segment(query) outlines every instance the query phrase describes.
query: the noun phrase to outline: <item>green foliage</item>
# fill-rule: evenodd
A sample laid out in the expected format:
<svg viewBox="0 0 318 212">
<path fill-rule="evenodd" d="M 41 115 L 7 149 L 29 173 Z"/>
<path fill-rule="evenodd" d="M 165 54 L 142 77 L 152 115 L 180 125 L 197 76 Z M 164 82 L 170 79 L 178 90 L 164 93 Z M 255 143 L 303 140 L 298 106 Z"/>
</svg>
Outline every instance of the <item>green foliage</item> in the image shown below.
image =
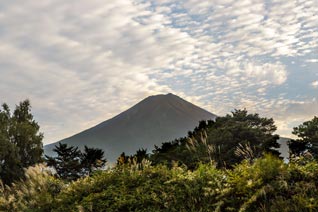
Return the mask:
<svg viewBox="0 0 318 212">
<path fill-rule="evenodd" d="M 196 169 L 191 171 L 182 166 L 174 166 L 170 168 L 164 165 L 153 166 L 146 159 L 139 163 L 135 160 L 131 162 L 102 171 L 96 172 L 90 176 L 65 184 L 47 173 L 45 167 L 30 168 L 27 172 L 26 180 L 4 188 L 0 193 L 0 211 L 64 212 L 65 211 L 74 212 L 83 211 L 106 212 L 137 211 L 205 211 L 232 211 L 261 212 L 282 211 L 286 212 L 303 211 L 318 211 L 317 199 L 318 195 L 318 163 L 313 160 L 303 159 L 287 164 L 275 156 L 266 155 L 253 161 L 245 160 L 228 170 L 218 169 L 212 164 L 199 164 Z"/>
<path fill-rule="evenodd" d="M 290 151 L 290 158 L 296 158 L 302 156 L 307 153 L 312 155 L 314 158 L 318 158 L 318 117 L 314 117 L 311 121 L 307 121 L 297 127 L 294 128 L 293 133 L 295 135 L 299 137 L 299 139 L 293 140 L 291 140 L 288 144 Z"/>
<path fill-rule="evenodd" d="M 129 163 L 130 159 L 129 155 L 128 157 L 123 151 L 119 157 L 118 156 L 117 163 L 118 166 L 124 165 Z"/>
<path fill-rule="evenodd" d="M 161 211 L 201 212 L 212 211 L 272 212 L 318 211 L 318 161 L 304 153 L 308 152 L 315 156 L 316 152 L 318 117 L 294 129 L 294 134 L 298 135 L 302 143 L 290 143 L 291 151 L 298 154 L 297 159 L 293 159 L 287 164 L 280 159 L 272 148 L 278 147 L 277 142 L 278 136 L 273 135 L 276 128 L 272 119 L 262 118 L 257 114 L 248 114 L 246 110 L 236 110 L 230 115 L 217 118 L 216 121 L 200 122 L 198 127 L 189 133 L 188 137 L 165 143 L 160 147 L 156 147 L 152 155 L 148 155 L 145 149 L 138 150 L 134 156 L 127 156 L 123 152 L 118 159 L 115 167 L 90 173 L 104 165 L 103 150 L 85 147 L 83 154 L 77 148 L 69 147 L 65 144 L 60 144 L 56 148 L 57 157 L 47 157 L 47 163 L 55 167 L 61 177 L 70 181 L 63 181 L 50 174 L 47 167 L 40 165 L 28 168 L 25 179 L 8 185 L 0 184 L 0 211 L 27 212 L 84 212 Z M 19 129 L 23 133 L 37 132 L 37 130 L 23 130 L 21 122 L 29 122 L 34 118 L 28 116 L 27 103 L 18 108 L 20 112 L 12 116 L 6 104 L 0 112 L 0 144 L 7 149 L 0 148 L 0 171 L 2 179 L 19 176 L 17 171 L 21 171 L 23 166 L 34 163 L 27 155 L 21 156 L 19 147 L 23 148 L 23 136 L 19 137 L 15 130 Z M 25 150 L 36 156 L 36 151 L 25 147 Z M 30 162 L 21 162 L 21 157 Z M 33 139 L 25 138 L 28 142 Z"/>
<path fill-rule="evenodd" d="M 54 211 L 78 211 L 78 207 L 85 211 L 210 211 L 214 209 L 217 195 L 222 185 L 222 173 L 211 166 L 200 166 L 197 171 L 192 172 L 180 167 L 175 167 L 170 169 L 165 166 L 149 166 L 145 160 L 142 165 L 134 164 L 118 167 L 112 170 L 105 171 L 90 178 L 81 179 L 80 181 L 74 182 L 63 191 L 58 198 L 58 208 Z"/>
<path fill-rule="evenodd" d="M 42 165 L 36 165 L 38 166 L 28 168 L 25 173 L 27 179 L 12 184 L 11 187 L 6 186 L 1 189 L 0 194 L 0 211 L 22 212 L 38 212 L 51 211 L 55 204 L 55 198 L 60 192 L 64 186 L 62 182 L 50 175 L 46 167 Z"/>
<path fill-rule="evenodd" d="M 187 148 L 186 150 L 186 145 L 188 138 L 184 137 L 183 138 L 175 139 L 174 141 L 170 142 L 164 142 L 159 148 L 157 145 L 153 151 L 153 154 L 150 155 L 150 160 L 151 160 L 153 164 L 164 164 L 170 166 L 168 167 L 172 167 L 175 162 L 179 162 L 181 164 L 187 164 L 187 165 L 191 164 L 192 158 L 190 157 L 189 156 Z"/>
<path fill-rule="evenodd" d="M 223 194 L 224 203 L 223 210 L 228 211 L 256 211 L 260 209 L 263 205 L 268 205 L 267 198 L 270 197 L 271 193 L 274 189 L 278 188 L 279 191 L 283 191 L 285 183 L 282 179 L 286 173 L 286 165 L 281 160 L 274 157 L 270 155 L 267 155 L 263 158 L 257 159 L 252 165 L 248 161 L 244 161 L 240 164 L 236 165 L 234 169 L 228 171 L 228 175 L 227 186 L 228 187 Z"/>
<path fill-rule="evenodd" d="M 26 168 L 42 161 L 43 147 L 42 141 L 43 139 L 43 134 L 39 132 L 40 127 L 37 122 L 33 119 L 33 115 L 31 113 L 31 106 L 29 100 L 25 100 L 18 105 L 16 107 L 11 118 L 11 124 L 12 124 L 10 132 L 11 136 L 11 142 L 17 146 L 19 156 L 21 160 L 22 166 Z"/>
<path fill-rule="evenodd" d="M 219 117 L 214 121 L 201 121 L 198 127 L 195 128 L 193 132 L 189 132 L 188 138 L 184 138 L 176 139 L 175 141 L 163 143 L 161 147 L 155 147 L 153 154 L 150 158 L 156 164 L 161 163 L 171 165 L 175 160 L 193 170 L 199 162 L 209 162 L 212 160 L 216 162 L 218 168 L 229 168 L 247 158 L 252 159 L 261 157 L 265 153 L 270 153 L 277 156 L 281 153 L 272 148 L 279 148 L 278 140 L 279 136 L 273 134 L 276 129 L 273 119 L 270 119 L 261 117 L 257 114 L 250 114 L 245 110 L 236 110 L 231 114 L 223 117 Z"/>
<path fill-rule="evenodd" d="M 84 174 L 88 175 L 93 172 L 91 171 L 97 170 L 103 167 L 104 167 L 105 164 L 107 160 L 105 159 L 104 158 L 104 151 L 100 149 L 96 148 L 90 148 L 86 146 L 84 146 L 84 151 L 81 155 L 81 163 Z"/>
<path fill-rule="evenodd" d="M 226 187 L 223 191 L 221 197 L 223 200 L 221 208 L 221 211 L 284 211 L 288 212 L 299 211 L 318 211 L 318 204 L 314 200 L 318 198 L 317 175 L 318 166 L 317 162 L 310 162 L 306 160 L 302 161 L 302 164 L 294 163 L 285 164 L 279 159 L 270 155 L 266 155 L 265 157 L 257 159 L 254 163 L 251 164 L 247 161 L 235 166 L 235 169 L 227 171 L 227 182 Z"/>
<path fill-rule="evenodd" d="M 75 180 L 83 176 L 89 175 L 93 171 L 101 168 L 105 165 L 106 161 L 104 158 L 104 153 L 101 149 L 95 148 L 90 148 L 85 145 L 83 154 L 77 147 L 69 146 L 65 144 L 60 143 L 52 150 L 57 153 L 56 157 L 45 156 L 46 158 L 47 166 L 54 167 L 59 177 L 62 179 L 70 181 Z"/>
<path fill-rule="evenodd" d="M 142 149 L 138 149 L 134 155 L 128 156 L 123 152 L 121 154 L 117 159 L 117 163 L 115 163 L 119 166 L 131 163 L 132 162 L 140 163 L 144 160 L 149 160 L 149 154 L 147 153 L 147 149 L 141 148 Z"/>
<path fill-rule="evenodd" d="M 256 114 L 250 114 L 245 110 L 235 110 L 231 115 L 227 115 L 223 117 L 218 117 L 213 125 L 207 130 L 208 138 L 208 142 L 216 147 L 217 150 L 214 155 L 214 159 L 217 163 L 217 167 L 223 167 L 230 168 L 244 159 L 242 156 L 235 153 L 240 144 L 244 146 L 249 145 L 253 150 L 253 154 L 256 158 L 260 157 L 265 153 L 270 153 L 279 156 L 279 151 L 272 149 L 280 147 L 277 141 L 280 137 L 277 135 L 273 135 L 276 129 L 273 119 L 263 118 Z"/>
<path fill-rule="evenodd" d="M 79 149 L 69 145 L 60 143 L 52 150 L 57 153 L 57 156 L 55 157 L 46 156 L 46 161 L 48 166 L 54 167 L 58 175 L 61 179 L 70 180 L 75 180 L 81 176 L 82 167 L 80 161 L 81 157 L 81 153 Z"/>
<path fill-rule="evenodd" d="M 137 163 L 140 163 L 144 160 L 148 160 L 149 158 L 149 154 L 147 153 L 147 149 L 142 149 L 144 148 L 137 150 L 135 154 L 131 156 L 131 157 L 136 159 Z"/>
<path fill-rule="evenodd" d="M 43 134 L 39 132 L 39 125 L 35 121 L 31 112 L 30 102 L 26 100 L 17 105 L 12 115 L 7 104 L 2 104 L 2 111 L 0 108 L 0 177 L 4 184 L 10 184 L 14 181 L 24 176 L 23 175 L 23 168 L 26 168 L 42 161 L 41 157 L 43 152 L 42 144 Z"/>
</svg>

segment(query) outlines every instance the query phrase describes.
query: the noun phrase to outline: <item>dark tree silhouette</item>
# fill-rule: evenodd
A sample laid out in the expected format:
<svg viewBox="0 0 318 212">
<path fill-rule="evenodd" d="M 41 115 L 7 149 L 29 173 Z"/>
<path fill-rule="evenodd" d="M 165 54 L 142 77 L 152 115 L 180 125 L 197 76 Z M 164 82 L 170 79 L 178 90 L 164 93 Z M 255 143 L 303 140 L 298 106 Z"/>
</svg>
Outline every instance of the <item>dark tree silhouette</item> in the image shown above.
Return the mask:
<svg viewBox="0 0 318 212">
<path fill-rule="evenodd" d="M 104 157 L 104 151 L 100 149 L 96 148 L 90 148 L 86 146 L 84 148 L 84 152 L 83 152 L 81 157 L 82 159 L 81 163 L 83 168 L 83 170 L 86 174 L 90 174 L 93 171 L 97 169 L 102 168 L 105 164 L 107 160 Z"/>
<path fill-rule="evenodd" d="M 222 168 L 232 168 L 234 164 L 236 164 L 246 158 L 242 155 L 238 153 L 237 149 L 241 147 L 240 152 L 245 152 L 242 148 L 245 147 L 249 147 L 249 155 L 256 158 L 260 157 L 265 153 L 269 153 L 278 157 L 280 153 L 274 149 L 279 147 L 277 141 L 280 136 L 273 134 L 276 130 L 273 119 L 260 117 L 258 114 L 250 114 L 245 110 L 234 110 L 232 113 L 222 117 L 217 117 L 215 121 L 211 120 L 207 121 L 200 121 L 198 126 L 192 131 L 188 132 L 188 138 L 183 138 L 177 139 L 171 142 L 164 142 L 161 147 L 156 147 L 151 156 L 151 159 L 154 164 L 161 163 L 170 164 L 174 161 L 177 161 L 191 169 L 194 169 L 198 163 L 202 163 L 209 162 L 212 158 L 216 163 L 217 167 Z M 202 134 L 207 134 L 207 137 L 203 139 Z M 197 152 L 194 156 L 193 152 Z M 207 158 L 207 151 L 209 156 Z M 206 148 L 209 148 L 208 152 Z M 201 155 L 205 157 L 200 157 Z"/>
<path fill-rule="evenodd" d="M 122 152 L 120 156 L 118 157 L 117 161 L 117 165 L 121 166 L 122 165 L 127 164 L 129 161 L 130 157 L 125 154 L 125 152 Z"/>
<path fill-rule="evenodd" d="M 297 127 L 294 128 L 292 133 L 297 136 L 298 136 L 299 139 L 292 140 L 288 142 L 288 144 L 290 152 L 290 158 L 298 157 L 303 155 L 306 153 L 310 153 L 313 157 L 317 158 L 318 156 L 318 117 L 315 116 L 312 120 L 308 121 L 305 122 Z"/>
<path fill-rule="evenodd" d="M 269 153 L 276 156 L 279 156 L 279 151 L 273 148 L 279 148 L 278 140 L 280 136 L 273 134 L 277 129 L 272 118 L 265 118 L 261 117 L 257 114 L 248 114 L 247 110 L 235 110 L 230 114 L 223 117 L 218 117 L 215 122 L 207 131 L 208 139 L 208 143 L 214 145 L 216 150 L 214 154 L 214 159 L 217 163 L 217 167 L 224 167 L 229 168 L 245 158 L 235 153 L 239 146 L 250 146 L 253 150 L 253 154 L 256 158 L 260 157 L 265 153 Z"/>
<path fill-rule="evenodd" d="M 81 159 L 82 155 L 80 151 L 77 147 L 69 146 L 65 144 L 60 143 L 52 150 L 57 153 L 57 157 L 51 157 L 46 155 L 46 161 L 48 166 L 54 167 L 59 177 L 66 180 L 75 180 L 80 177 L 82 176 L 82 170 Z"/>
<path fill-rule="evenodd" d="M 141 160 L 148 159 L 149 159 L 149 154 L 147 153 L 147 149 L 145 149 L 141 148 L 143 149 L 138 149 L 135 154 L 136 155 L 130 156 L 135 159 L 137 163 L 141 163 L 143 161 Z"/>
</svg>

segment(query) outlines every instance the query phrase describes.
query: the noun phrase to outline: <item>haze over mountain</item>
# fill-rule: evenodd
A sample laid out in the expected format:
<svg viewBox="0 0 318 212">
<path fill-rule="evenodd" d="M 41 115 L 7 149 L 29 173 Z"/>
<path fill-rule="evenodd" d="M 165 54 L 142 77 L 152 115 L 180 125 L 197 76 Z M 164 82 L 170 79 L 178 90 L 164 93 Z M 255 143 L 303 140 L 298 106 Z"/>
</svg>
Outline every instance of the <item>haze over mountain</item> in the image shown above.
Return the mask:
<svg viewBox="0 0 318 212">
<path fill-rule="evenodd" d="M 193 130 L 200 120 L 216 119 L 215 115 L 173 94 L 159 95 L 148 97 L 129 109 L 112 118 L 93 127 L 68 138 L 58 141 L 64 143 L 82 148 L 86 145 L 90 147 L 95 147 L 103 149 L 106 157 L 109 162 L 114 162 L 119 155 L 123 152 L 127 154 L 133 154 L 140 148 L 146 148 L 151 151 L 155 145 L 159 145 L 163 142 L 170 141 L 186 135 L 189 130 Z M 45 154 L 52 155 L 52 150 L 58 142 L 44 146 Z"/>
</svg>

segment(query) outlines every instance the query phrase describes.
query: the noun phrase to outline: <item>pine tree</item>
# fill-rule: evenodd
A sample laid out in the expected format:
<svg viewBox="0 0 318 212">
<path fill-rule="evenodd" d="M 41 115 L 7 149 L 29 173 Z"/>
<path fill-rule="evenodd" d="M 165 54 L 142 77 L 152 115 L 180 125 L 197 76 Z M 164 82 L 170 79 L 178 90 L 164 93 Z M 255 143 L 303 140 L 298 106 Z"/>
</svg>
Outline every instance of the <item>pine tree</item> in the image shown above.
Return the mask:
<svg viewBox="0 0 318 212">
<path fill-rule="evenodd" d="M 316 158 L 318 157 L 318 117 L 315 116 L 312 120 L 308 121 L 305 122 L 297 127 L 294 128 L 292 133 L 297 136 L 298 136 L 298 139 L 292 140 L 291 139 L 288 143 L 290 154 L 290 158 L 298 157 L 303 155 L 306 153 L 312 154 L 311 155 Z"/>
<path fill-rule="evenodd" d="M 82 176 L 82 170 L 81 159 L 82 155 L 78 147 L 69 146 L 65 144 L 60 143 L 52 150 L 57 153 L 57 157 L 51 157 L 46 155 L 46 161 L 48 166 L 54 167 L 59 177 L 66 180 L 75 180 L 80 177 Z"/>
<path fill-rule="evenodd" d="M 96 148 L 90 148 L 86 146 L 84 147 L 84 151 L 82 154 L 81 159 L 82 157 L 81 164 L 84 172 L 89 175 L 92 171 L 103 167 L 105 164 L 107 160 L 104 157 L 104 151 L 100 149 Z"/>
<path fill-rule="evenodd" d="M 248 152 L 252 158 L 259 158 L 265 153 L 269 153 L 276 156 L 280 154 L 275 148 L 279 148 L 279 144 L 277 142 L 279 136 L 273 133 L 276 131 L 276 127 L 272 118 L 265 118 L 261 117 L 257 114 L 250 114 L 245 110 L 235 110 L 232 113 L 222 117 L 217 117 L 215 121 L 211 120 L 207 121 L 201 121 L 198 126 L 192 132 L 188 132 L 188 138 L 181 138 L 171 142 L 164 142 L 161 147 L 155 147 L 151 159 L 155 164 L 160 163 L 171 164 L 172 161 L 177 161 L 191 169 L 194 169 L 198 163 L 203 162 L 203 163 L 208 162 L 212 159 L 216 162 L 217 167 L 222 168 L 229 168 L 245 159 L 246 155 L 238 154 L 237 153 L 238 148 L 249 147 Z M 202 139 L 202 134 L 206 132 L 207 136 L 206 138 Z M 187 146 L 191 146 L 190 150 Z M 203 140 L 205 142 L 199 142 Z M 207 158 L 207 153 L 209 153 Z"/>
</svg>

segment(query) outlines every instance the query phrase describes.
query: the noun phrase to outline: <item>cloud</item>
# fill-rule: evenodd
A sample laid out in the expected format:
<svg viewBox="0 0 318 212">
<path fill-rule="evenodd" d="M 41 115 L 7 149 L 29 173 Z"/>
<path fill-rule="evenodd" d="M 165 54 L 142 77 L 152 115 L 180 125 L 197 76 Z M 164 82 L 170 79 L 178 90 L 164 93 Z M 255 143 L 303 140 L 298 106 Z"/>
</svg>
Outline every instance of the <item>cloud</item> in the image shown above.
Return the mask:
<svg viewBox="0 0 318 212">
<path fill-rule="evenodd" d="M 307 59 L 306 62 L 311 63 L 318 63 L 318 59 Z"/>
<path fill-rule="evenodd" d="M 313 81 L 311 84 L 312 87 L 314 88 L 318 88 L 318 81 Z"/>
<path fill-rule="evenodd" d="M 45 1 L 41 3 L 29 1 L 25 2 L 17 1 L 12 1 L 1 14 L 0 22 L 4 29 L 0 35 L 1 41 L 0 58 L 3 77 L 0 79 L 1 89 L 0 95 L 2 100 L 14 104 L 25 98 L 30 98 L 34 106 L 34 110 L 45 133 L 46 141 L 55 141 L 84 129 L 106 119 L 123 110 L 145 96 L 152 94 L 171 91 L 167 86 L 158 84 L 155 79 L 150 79 L 148 75 L 149 70 L 157 68 L 160 61 L 164 64 L 174 57 L 177 52 L 169 51 L 170 46 L 178 37 L 160 34 L 156 37 L 152 36 L 153 30 L 153 23 L 144 26 L 133 20 L 134 18 L 149 13 L 140 6 L 135 6 L 129 1 L 122 1 L 115 4 L 106 4 L 102 1 L 93 1 L 89 3 L 82 1 L 74 1 L 70 3 Z M 159 38 L 166 41 L 164 45 L 160 45 Z M 163 52 L 173 52 L 163 57 Z M 176 43 L 174 47 L 179 47 Z"/>
<path fill-rule="evenodd" d="M 192 0 L 183 1 L 171 0 L 132 0 L 110 1 L 97 0 L 87 1 L 81 0 L 57 1 L 43 0 L 39 2 L 27 0 L 12 0 L 0 2 L 0 65 L 1 69 L 0 88 L 0 99 L 12 105 L 25 98 L 31 99 L 35 115 L 45 133 L 45 142 L 52 142 L 78 132 L 111 117 L 133 105 L 146 96 L 160 93 L 173 92 L 208 109 L 212 112 L 222 115 L 235 108 L 246 107 L 270 116 L 284 114 L 297 94 L 287 97 L 278 93 L 287 86 L 292 75 L 291 67 L 285 62 L 289 59 L 296 61 L 303 59 L 302 65 L 317 62 L 312 56 L 318 47 L 317 19 L 318 7 L 315 0 L 300 1 L 268 0 L 246 0 L 242 1 L 226 0 L 210 0 L 206 1 Z"/>
</svg>

